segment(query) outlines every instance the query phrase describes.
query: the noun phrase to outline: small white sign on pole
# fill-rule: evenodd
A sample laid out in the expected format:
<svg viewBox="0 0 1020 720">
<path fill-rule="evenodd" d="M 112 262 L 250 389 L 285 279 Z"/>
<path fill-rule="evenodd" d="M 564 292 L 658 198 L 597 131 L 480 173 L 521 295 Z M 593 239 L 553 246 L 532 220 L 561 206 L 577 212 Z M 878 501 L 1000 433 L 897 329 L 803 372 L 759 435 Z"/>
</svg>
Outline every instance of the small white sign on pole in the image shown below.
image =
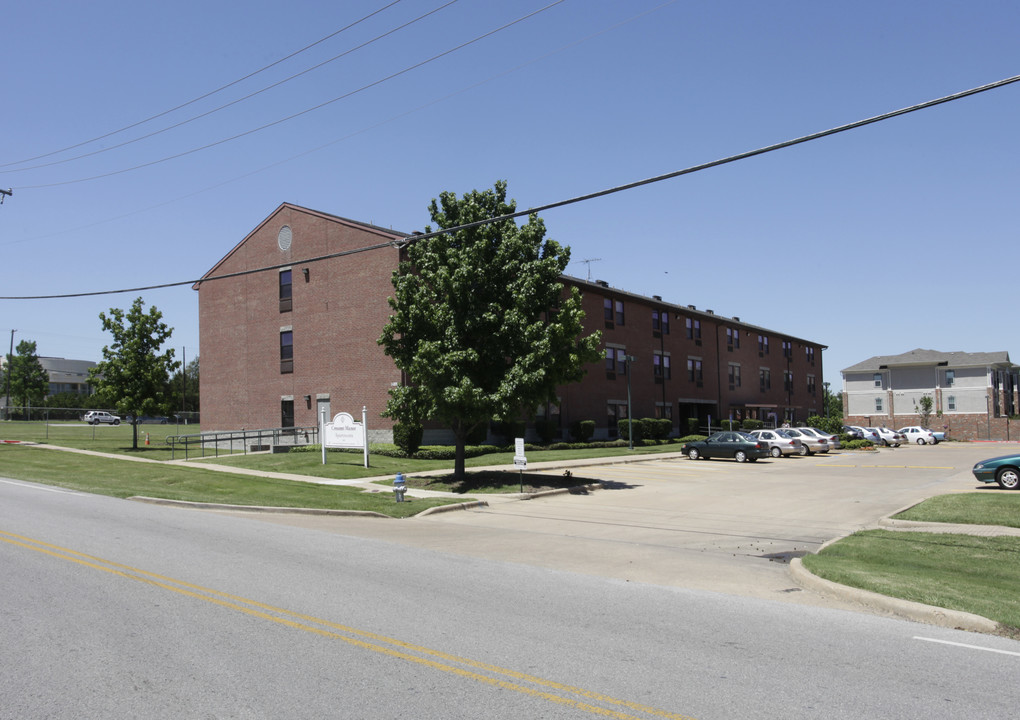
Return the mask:
<svg viewBox="0 0 1020 720">
<path fill-rule="evenodd" d="M 515 453 L 514 462 L 515 466 L 523 470 L 527 468 L 527 462 L 525 454 L 524 438 L 515 438 Z"/>
<path fill-rule="evenodd" d="M 322 448 L 363 448 L 365 467 L 368 467 L 368 449 L 365 417 L 367 409 L 363 408 L 362 417 L 362 422 L 356 422 L 349 413 L 343 412 L 336 414 L 331 422 L 323 423 L 322 440 Z"/>
</svg>

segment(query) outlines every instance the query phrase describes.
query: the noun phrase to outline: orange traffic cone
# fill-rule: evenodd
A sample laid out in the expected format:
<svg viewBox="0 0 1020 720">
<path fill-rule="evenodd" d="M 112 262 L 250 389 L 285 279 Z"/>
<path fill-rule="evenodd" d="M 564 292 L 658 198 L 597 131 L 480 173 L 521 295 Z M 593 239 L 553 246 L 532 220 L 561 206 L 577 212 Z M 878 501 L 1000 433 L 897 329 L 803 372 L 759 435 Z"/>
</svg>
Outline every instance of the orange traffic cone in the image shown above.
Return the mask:
<svg viewBox="0 0 1020 720">
<path fill-rule="evenodd" d="M 147 433 L 146 432 L 145 445 L 150 445 L 150 443 L 149 434 Z"/>
</svg>

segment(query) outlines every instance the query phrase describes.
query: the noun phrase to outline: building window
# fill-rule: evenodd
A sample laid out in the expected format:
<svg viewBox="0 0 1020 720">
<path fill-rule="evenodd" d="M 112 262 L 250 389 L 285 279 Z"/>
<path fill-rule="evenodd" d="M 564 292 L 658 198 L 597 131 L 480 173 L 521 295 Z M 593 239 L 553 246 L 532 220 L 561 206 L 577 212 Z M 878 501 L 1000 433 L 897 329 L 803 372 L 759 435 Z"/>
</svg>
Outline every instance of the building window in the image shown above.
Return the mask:
<svg viewBox="0 0 1020 720">
<path fill-rule="evenodd" d="M 700 320 L 690 318 L 686 318 L 686 335 L 688 339 L 692 339 L 700 343 L 701 337 L 701 324 Z"/>
<path fill-rule="evenodd" d="M 790 394 L 792 394 L 794 387 L 793 375 L 792 371 L 786 370 L 788 371 L 784 371 L 784 391 Z"/>
<path fill-rule="evenodd" d="M 727 336 L 727 349 L 731 351 L 740 347 L 740 343 L 739 330 L 731 328 L 726 328 Z"/>
<path fill-rule="evenodd" d="M 883 407 L 882 398 L 875 398 L 875 411 L 879 413 L 883 412 Z"/>
<path fill-rule="evenodd" d="M 760 391 L 765 392 L 771 389 L 771 378 L 770 369 L 760 367 L 759 374 Z"/>
<path fill-rule="evenodd" d="M 286 269 L 279 272 L 279 306 L 280 312 L 288 312 L 292 310 L 292 269 Z"/>
<path fill-rule="evenodd" d="M 612 300 L 608 298 L 604 298 L 604 315 L 605 327 L 610 329 L 614 327 L 613 320 L 613 309 Z"/>
<path fill-rule="evenodd" d="M 946 387 L 952 387 L 955 382 L 955 370 L 945 370 Z"/>
<path fill-rule="evenodd" d="M 614 379 L 616 374 L 626 374 L 627 370 L 626 355 L 626 349 L 609 347 L 606 351 L 605 355 L 606 359 L 606 365 L 607 379 Z"/>
<path fill-rule="evenodd" d="M 767 355 L 769 352 L 769 340 L 768 336 L 764 335 L 758 335 L 758 351 L 760 356 Z"/>
<path fill-rule="evenodd" d="M 874 386 L 880 388 L 883 386 L 882 376 L 881 373 L 875 373 L 873 377 L 874 381 Z"/>
<path fill-rule="evenodd" d="M 624 305 L 623 301 L 617 300 L 615 303 L 615 321 L 617 325 L 624 325 L 625 323 Z"/>
<path fill-rule="evenodd" d="M 653 332 L 658 332 L 664 335 L 669 335 L 669 315 L 667 311 L 652 310 L 652 326 Z"/>
<path fill-rule="evenodd" d="M 293 332 L 290 330 L 284 330 L 280 332 L 280 351 L 281 373 L 293 373 Z"/>
<path fill-rule="evenodd" d="M 656 352 L 653 356 L 653 366 L 654 376 L 658 381 L 671 378 L 671 371 L 670 356 Z"/>
<path fill-rule="evenodd" d="M 956 411 L 956 400 L 955 396 L 950 395 L 947 399 L 948 405 L 948 410 L 952 411 Z"/>
<path fill-rule="evenodd" d="M 729 389 L 734 390 L 741 386 L 741 369 L 739 364 L 730 364 L 728 370 L 728 375 Z"/>
<path fill-rule="evenodd" d="M 815 348 L 810 346 L 805 347 L 806 352 L 806 356 L 807 360 L 811 365 L 815 365 Z"/>
<path fill-rule="evenodd" d="M 281 427 L 286 428 L 290 428 L 294 427 L 294 402 L 291 398 L 290 400 L 281 400 Z"/>
<path fill-rule="evenodd" d="M 814 375 L 807 375 L 807 390 L 810 395 L 816 395 L 816 379 Z"/>
<path fill-rule="evenodd" d="M 655 417 L 658 419 L 672 419 L 672 408 L 671 404 L 667 404 L 657 403 L 655 409 Z"/>
<path fill-rule="evenodd" d="M 782 353 L 784 357 L 788 359 L 792 359 L 793 352 L 792 347 L 792 341 L 782 341 Z"/>
<path fill-rule="evenodd" d="M 688 381 L 696 383 L 697 387 L 702 387 L 703 383 L 703 373 L 702 360 L 700 359 L 689 358 L 687 362 L 688 376 Z"/>
</svg>

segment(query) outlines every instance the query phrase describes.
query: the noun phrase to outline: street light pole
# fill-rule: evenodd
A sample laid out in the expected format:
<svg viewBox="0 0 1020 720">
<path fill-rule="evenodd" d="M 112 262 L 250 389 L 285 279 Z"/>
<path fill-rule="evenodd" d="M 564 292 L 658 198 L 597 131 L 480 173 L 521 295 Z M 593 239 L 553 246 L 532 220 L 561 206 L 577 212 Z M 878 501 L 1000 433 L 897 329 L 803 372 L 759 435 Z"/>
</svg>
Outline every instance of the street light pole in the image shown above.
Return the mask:
<svg viewBox="0 0 1020 720">
<path fill-rule="evenodd" d="M 631 376 L 632 364 L 637 358 L 630 355 L 626 355 L 627 369 L 628 403 L 628 428 L 629 450 L 633 450 L 633 426 L 631 391 Z"/>
<path fill-rule="evenodd" d="M 11 381 L 13 354 L 13 341 L 16 330 L 11 329 L 10 349 L 7 357 L 6 370 L 6 397 L 4 409 L 4 418 L 9 420 L 10 414 L 10 393 Z"/>
</svg>

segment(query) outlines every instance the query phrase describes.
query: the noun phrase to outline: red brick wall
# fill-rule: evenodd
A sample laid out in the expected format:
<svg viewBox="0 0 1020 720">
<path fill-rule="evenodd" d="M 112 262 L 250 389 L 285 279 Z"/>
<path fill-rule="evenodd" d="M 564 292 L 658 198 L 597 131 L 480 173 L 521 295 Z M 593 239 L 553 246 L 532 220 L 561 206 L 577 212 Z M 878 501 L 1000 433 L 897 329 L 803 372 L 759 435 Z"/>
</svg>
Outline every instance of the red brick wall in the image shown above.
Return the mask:
<svg viewBox="0 0 1020 720">
<path fill-rule="evenodd" d="M 285 313 L 279 310 L 279 270 L 274 270 L 200 284 L 201 389 L 203 430 L 278 427 L 281 421 L 281 396 L 294 396 L 295 426 L 316 425 L 316 394 L 329 394 L 332 414 L 345 410 L 360 419 L 362 405 L 368 408 L 369 429 L 390 429 L 393 423 L 381 417 L 390 384 L 399 380 L 399 372 L 376 342 L 390 313 L 386 300 L 392 289 L 389 280 L 398 260 L 398 250 L 387 248 L 311 263 L 299 260 L 387 242 L 394 237 L 359 225 L 284 205 L 240 244 L 209 274 L 215 275 L 292 262 L 293 310 Z M 294 338 L 294 373 L 280 373 L 280 327 L 292 325 Z M 281 226 L 290 225 L 293 239 L 290 250 L 281 252 L 276 241 Z M 308 269 L 307 283 L 302 271 Z"/>
</svg>

